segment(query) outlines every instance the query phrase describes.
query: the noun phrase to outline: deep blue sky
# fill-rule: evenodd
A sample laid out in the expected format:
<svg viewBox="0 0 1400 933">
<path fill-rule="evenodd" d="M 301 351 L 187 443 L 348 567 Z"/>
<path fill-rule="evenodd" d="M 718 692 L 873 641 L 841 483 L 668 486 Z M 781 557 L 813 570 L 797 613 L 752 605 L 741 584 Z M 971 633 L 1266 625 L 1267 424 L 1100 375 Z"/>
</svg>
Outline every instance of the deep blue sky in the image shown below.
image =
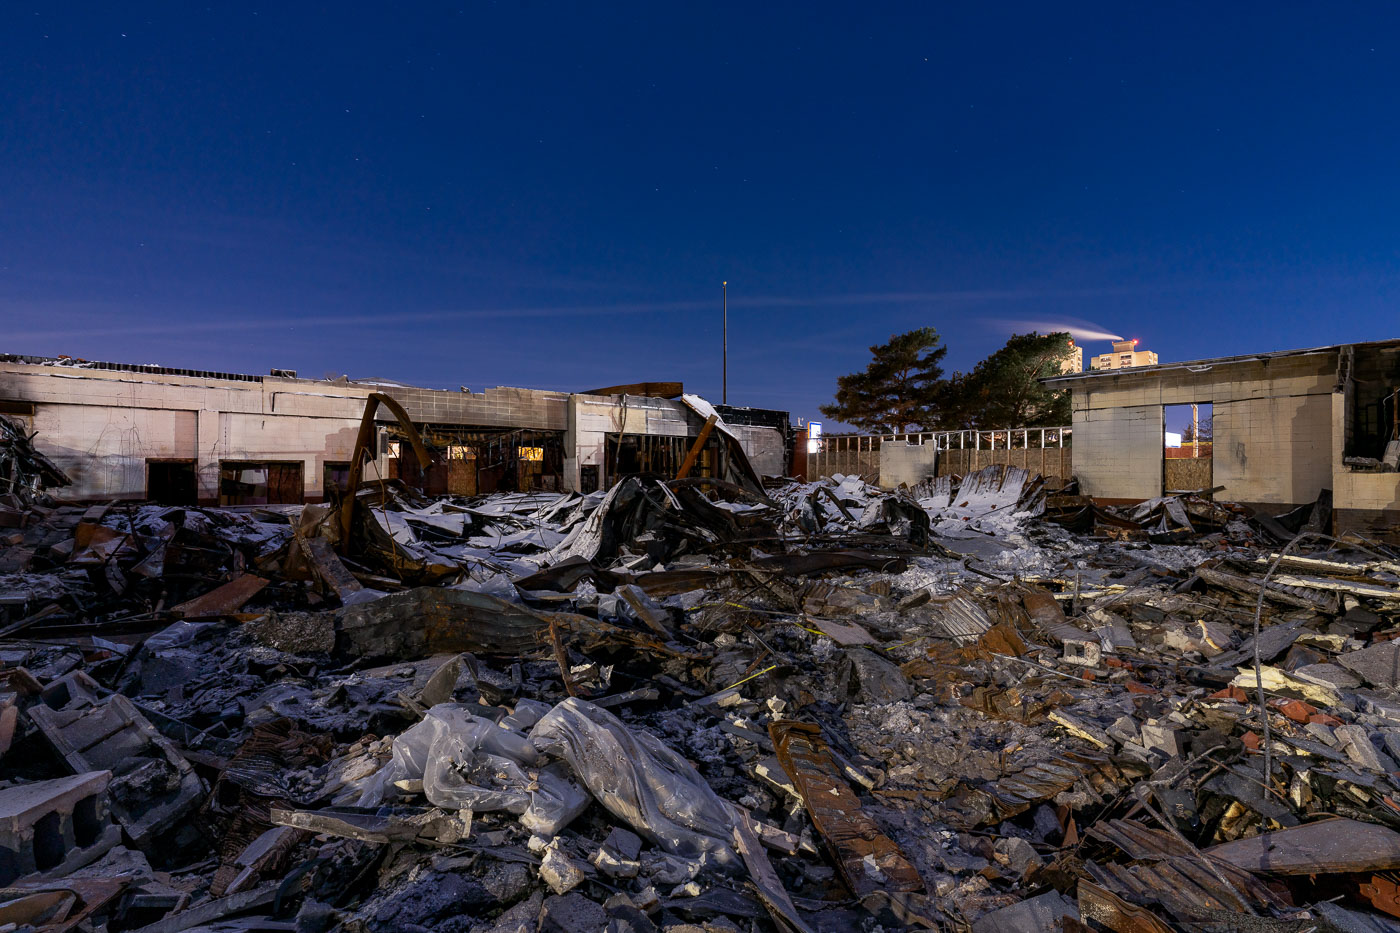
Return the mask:
<svg viewBox="0 0 1400 933">
<path fill-rule="evenodd" d="M 324 4 L 0 5 L 0 350 L 264 373 L 272 366 L 474 389 L 499 384 L 569 389 L 669 378 L 719 399 L 719 282 L 730 280 L 730 401 L 815 416 L 841 374 L 865 366 L 868 345 L 915 326 L 935 325 L 950 346 L 949 368 L 969 368 L 1023 322 L 1087 321 L 1141 340 L 1165 361 L 1397 336 L 1400 292 L 1400 7 L 1393 4 L 1046 4 Z"/>
</svg>

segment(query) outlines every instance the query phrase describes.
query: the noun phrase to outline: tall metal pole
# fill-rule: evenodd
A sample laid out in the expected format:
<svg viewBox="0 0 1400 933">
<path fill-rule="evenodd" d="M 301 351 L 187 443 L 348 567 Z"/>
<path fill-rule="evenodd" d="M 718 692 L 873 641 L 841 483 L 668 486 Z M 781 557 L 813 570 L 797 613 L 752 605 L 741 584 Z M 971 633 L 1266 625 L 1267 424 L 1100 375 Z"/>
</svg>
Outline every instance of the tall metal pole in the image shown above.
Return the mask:
<svg viewBox="0 0 1400 933">
<path fill-rule="evenodd" d="M 723 308 L 723 345 L 722 368 L 722 404 L 727 405 L 727 281 L 723 281 L 722 286 Z"/>
</svg>

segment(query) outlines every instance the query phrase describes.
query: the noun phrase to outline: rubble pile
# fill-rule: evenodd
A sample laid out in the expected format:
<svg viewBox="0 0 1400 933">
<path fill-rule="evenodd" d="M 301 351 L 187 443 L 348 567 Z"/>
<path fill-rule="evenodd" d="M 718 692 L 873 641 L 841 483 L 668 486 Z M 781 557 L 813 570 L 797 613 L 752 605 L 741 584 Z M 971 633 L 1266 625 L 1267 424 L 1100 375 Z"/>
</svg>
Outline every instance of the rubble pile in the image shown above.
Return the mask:
<svg viewBox="0 0 1400 933">
<path fill-rule="evenodd" d="M 430 500 L 394 480 L 364 483 L 348 503 L 246 508 L 54 505 L 28 480 L 10 482 L 0 554 L 0 929 L 56 931 L 706 931 L 969 930 L 975 931 L 1400 930 L 1400 554 L 1365 540 L 1327 538 L 1327 501 L 1286 516 L 1258 516 L 1200 493 L 1112 509 L 1012 467 L 887 492 L 852 476 L 772 485 L 634 476 L 596 495 L 532 493 Z M 43 475 L 46 464 L 7 431 L 0 476 Z"/>
<path fill-rule="evenodd" d="M 31 437 L 19 423 L 0 414 L 0 527 L 21 527 L 34 505 L 42 505 L 48 500 L 44 490 L 72 485 L 71 481 L 64 472 L 32 445 Z"/>
</svg>

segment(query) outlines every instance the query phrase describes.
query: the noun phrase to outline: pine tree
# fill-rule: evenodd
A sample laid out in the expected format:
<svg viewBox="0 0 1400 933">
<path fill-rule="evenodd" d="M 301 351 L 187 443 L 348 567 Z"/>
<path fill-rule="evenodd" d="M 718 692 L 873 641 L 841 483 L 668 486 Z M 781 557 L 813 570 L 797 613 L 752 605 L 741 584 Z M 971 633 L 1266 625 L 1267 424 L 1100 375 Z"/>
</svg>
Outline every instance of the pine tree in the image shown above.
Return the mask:
<svg viewBox="0 0 1400 933">
<path fill-rule="evenodd" d="M 943 407 L 950 414 L 957 413 L 963 423 L 947 427 L 978 427 L 987 428 L 1067 425 L 1071 418 L 1070 395 L 1069 391 L 1048 389 L 1039 379 L 1060 374 L 1063 362 L 1070 357 L 1072 344 L 1067 333 L 1013 335 L 1003 347 L 982 361 L 966 376 L 958 374 L 949 383 L 948 397 Z"/>
<path fill-rule="evenodd" d="M 872 360 L 864 371 L 840 377 L 834 403 L 820 408 L 826 416 L 874 433 L 898 433 L 930 427 L 936 422 L 936 409 L 942 373 L 940 363 L 947 352 L 934 328 L 924 327 L 900 335 L 892 335 L 888 343 L 870 347 Z"/>
</svg>

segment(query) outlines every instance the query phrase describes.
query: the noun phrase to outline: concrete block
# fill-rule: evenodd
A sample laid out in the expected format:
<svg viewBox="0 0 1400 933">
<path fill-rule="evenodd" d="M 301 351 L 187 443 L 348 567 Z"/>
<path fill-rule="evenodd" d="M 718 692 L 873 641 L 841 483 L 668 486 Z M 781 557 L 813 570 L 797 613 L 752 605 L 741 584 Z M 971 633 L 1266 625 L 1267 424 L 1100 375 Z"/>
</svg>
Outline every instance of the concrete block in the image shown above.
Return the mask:
<svg viewBox="0 0 1400 933">
<path fill-rule="evenodd" d="M 107 810 L 106 792 L 112 773 L 104 770 L 0 789 L 0 885 L 7 885 L 23 875 L 54 870 L 67 862 L 75 867 L 98 857 L 117 841 L 119 833 L 113 834 Z"/>
<path fill-rule="evenodd" d="M 1080 916 L 1075 902 L 1052 890 L 1035 897 L 985 914 L 972 924 L 973 933 L 1054 933 L 1064 928 L 1063 918 L 1068 917 L 1079 922 Z"/>
<path fill-rule="evenodd" d="M 575 861 L 563 853 L 555 846 L 551 845 L 546 850 L 539 868 L 540 876 L 558 896 L 565 894 L 585 880 L 584 872 Z"/>
<path fill-rule="evenodd" d="M 883 488 L 892 489 L 902 485 L 912 486 L 936 475 L 938 450 L 933 444 L 923 445 L 887 443 L 881 445 L 879 452 L 879 485 Z"/>
<path fill-rule="evenodd" d="M 112 784 L 122 786 L 112 805 L 113 814 L 138 846 L 145 845 L 196 805 L 204 793 L 204 784 L 186 761 L 125 696 L 115 694 L 98 704 L 54 709 L 39 704 L 29 711 L 30 718 L 76 774 L 106 769 L 117 774 Z"/>
<path fill-rule="evenodd" d="M 1102 646 L 1096 639 L 1087 637 L 1083 639 L 1068 639 L 1063 642 L 1063 660 L 1067 663 L 1089 667 L 1097 667 L 1101 661 L 1102 655 Z"/>
<path fill-rule="evenodd" d="M 1327 663 L 1319 663 L 1303 666 L 1292 671 L 1291 676 L 1307 682 L 1339 689 L 1351 689 L 1361 686 L 1361 679 L 1355 674 L 1335 664 Z"/>
</svg>

